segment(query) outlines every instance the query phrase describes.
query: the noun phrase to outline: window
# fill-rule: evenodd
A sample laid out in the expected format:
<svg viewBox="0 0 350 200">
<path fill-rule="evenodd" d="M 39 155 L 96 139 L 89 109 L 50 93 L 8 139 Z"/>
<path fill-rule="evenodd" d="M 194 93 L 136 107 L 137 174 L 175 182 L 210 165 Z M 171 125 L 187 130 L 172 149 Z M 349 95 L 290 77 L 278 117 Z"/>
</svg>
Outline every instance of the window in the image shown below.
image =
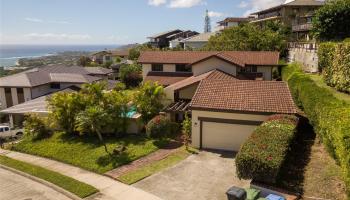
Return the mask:
<svg viewBox="0 0 350 200">
<path fill-rule="evenodd" d="M 109 56 L 105 56 L 105 60 L 107 61 L 111 60 L 111 57 Z"/>
<path fill-rule="evenodd" d="M 17 88 L 17 91 L 18 103 L 23 103 L 25 101 L 24 98 L 24 93 L 23 88 Z"/>
<path fill-rule="evenodd" d="M 163 71 L 163 65 L 161 64 L 152 64 L 152 71 Z"/>
<path fill-rule="evenodd" d="M 60 89 L 60 83 L 51 83 L 50 86 L 51 89 Z"/>
<path fill-rule="evenodd" d="M 0 132 L 4 132 L 3 128 L 0 128 Z"/>
<path fill-rule="evenodd" d="M 257 71 L 257 66 L 248 66 L 240 69 L 241 72 L 256 73 Z"/>
<path fill-rule="evenodd" d="M 5 126 L 4 131 L 9 131 L 9 129 L 10 128 L 6 127 Z"/>
<path fill-rule="evenodd" d="M 177 64 L 176 67 L 176 72 L 191 72 L 192 70 L 191 66 L 187 66 L 186 64 Z"/>
</svg>

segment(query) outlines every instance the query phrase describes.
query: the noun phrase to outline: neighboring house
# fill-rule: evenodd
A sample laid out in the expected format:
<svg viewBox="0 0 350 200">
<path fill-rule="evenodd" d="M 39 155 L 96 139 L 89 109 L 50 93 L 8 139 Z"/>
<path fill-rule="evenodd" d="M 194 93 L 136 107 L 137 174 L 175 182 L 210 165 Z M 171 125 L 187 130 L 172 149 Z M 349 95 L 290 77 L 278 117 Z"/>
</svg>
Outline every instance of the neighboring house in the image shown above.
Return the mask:
<svg viewBox="0 0 350 200">
<path fill-rule="evenodd" d="M 230 17 L 216 23 L 219 25 L 215 28 L 217 32 L 218 31 L 221 31 L 228 28 L 232 27 L 236 27 L 240 25 L 240 24 L 247 23 L 254 18 L 250 17 L 244 18 L 240 17 Z"/>
<path fill-rule="evenodd" d="M 210 37 L 215 35 L 218 33 L 214 32 L 209 32 L 207 33 L 202 33 L 198 35 L 185 39 L 182 40 L 182 42 L 185 50 L 186 49 L 199 49 L 203 47 L 207 44 Z"/>
<path fill-rule="evenodd" d="M 296 108 L 289 90 L 287 83 L 274 81 L 253 81 L 249 80 L 219 79 L 212 78 L 202 80 L 199 85 L 189 106 L 192 117 L 192 145 L 198 148 L 237 151 L 247 138 L 251 135 L 255 128 L 268 118 L 271 114 L 296 114 Z"/>
<path fill-rule="evenodd" d="M 198 32 L 194 31 L 193 31 L 187 30 L 189 31 L 185 31 L 171 35 L 167 37 L 170 41 L 169 42 L 169 48 L 174 48 L 180 45 L 183 49 L 184 46 L 182 41 L 185 39 L 186 39 L 199 34 Z"/>
<path fill-rule="evenodd" d="M 156 34 L 152 36 L 150 36 L 147 38 L 151 41 L 147 42 L 154 47 L 157 48 L 164 48 L 169 47 L 170 41 L 174 39 L 174 38 L 170 37 L 173 36 L 175 34 L 181 33 L 184 31 L 177 29 L 176 30 L 172 30 L 161 33 Z"/>
<path fill-rule="evenodd" d="M 107 50 L 96 52 L 90 55 L 92 61 L 97 63 L 98 64 L 104 64 L 108 62 L 115 63 L 115 59 L 119 57 L 119 58 L 126 59 L 127 59 L 129 55 L 129 51 L 128 49 L 126 50 Z"/>
<path fill-rule="evenodd" d="M 98 67 L 85 67 L 75 66 L 69 67 L 58 65 L 53 66 L 48 66 L 39 68 L 35 68 L 24 72 L 0 78 L 0 94 L 1 110 L 15 105 L 20 104 L 35 98 L 76 85 L 93 82 L 101 80 L 107 80 L 112 72 L 112 70 Z"/>
<path fill-rule="evenodd" d="M 144 81 L 154 81 L 164 86 L 167 86 L 192 76 L 197 76 L 215 69 L 218 69 L 224 72 L 235 76 L 240 79 L 265 80 L 272 80 L 272 69 L 278 65 L 279 57 L 279 52 L 232 51 L 224 51 L 220 52 L 216 51 L 146 51 L 141 53 L 138 61 L 142 66 L 142 73 Z"/>
<path fill-rule="evenodd" d="M 314 15 L 315 11 L 324 5 L 324 1 L 310 0 L 296 0 L 292 1 L 287 1 L 283 4 L 273 7 L 257 12 L 250 14 L 258 16 L 250 22 L 255 23 L 261 25 L 259 26 L 264 26 L 266 22 L 271 21 L 279 21 L 292 29 L 293 35 L 293 39 L 300 40 L 307 40 L 311 39 L 310 36 L 310 31 L 312 28 L 312 19 Z"/>
</svg>

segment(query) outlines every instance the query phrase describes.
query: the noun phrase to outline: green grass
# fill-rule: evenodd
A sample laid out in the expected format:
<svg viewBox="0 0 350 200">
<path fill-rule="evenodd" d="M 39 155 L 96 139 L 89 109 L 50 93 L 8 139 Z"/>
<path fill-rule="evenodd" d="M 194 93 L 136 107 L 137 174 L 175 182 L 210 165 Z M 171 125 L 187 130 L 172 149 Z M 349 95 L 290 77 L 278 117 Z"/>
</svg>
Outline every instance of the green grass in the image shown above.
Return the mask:
<svg viewBox="0 0 350 200">
<path fill-rule="evenodd" d="M 150 164 L 140 168 L 133 171 L 131 171 L 119 177 L 118 180 L 124 183 L 128 184 L 132 184 L 147 177 L 164 169 L 174 165 L 188 157 L 191 154 L 183 148 L 177 152 L 176 152 L 161 160 Z"/>
<path fill-rule="evenodd" d="M 37 166 L 24 162 L 20 161 L 4 156 L 0 156 L 0 164 L 4 165 L 8 167 L 13 168 L 39 178 L 45 180 L 58 186 L 82 198 L 89 196 L 99 191 L 96 188 L 66 176 L 56 172 L 42 168 L 42 167 Z"/>
<path fill-rule="evenodd" d="M 64 134 L 63 132 L 57 132 L 50 138 L 39 140 L 32 140 L 32 137 L 27 136 L 19 143 L 14 145 L 11 150 L 13 150 L 54 159 L 60 161 L 70 164 L 92 171 L 99 173 L 104 173 L 110 170 L 149 154 L 157 150 L 167 142 L 165 141 L 160 141 L 140 136 L 129 136 L 122 138 L 111 137 L 109 138 L 104 138 L 110 152 L 119 145 L 123 144 L 128 148 L 125 152 L 117 156 L 111 156 L 106 153 L 103 146 L 95 136 L 72 136 L 68 134 Z"/>
<path fill-rule="evenodd" d="M 329 86 L 325 83 L 321 75 L 313 74 L 311 74 L 310 77 L 318 86 L 326 89 L 332 93 L 334 97 L 339 98 L 337 99 L 343 100 L 349 103 L 350 103 L 350 95 L 348 94 L 337 91 L 336 89 Z"/>
</svg>

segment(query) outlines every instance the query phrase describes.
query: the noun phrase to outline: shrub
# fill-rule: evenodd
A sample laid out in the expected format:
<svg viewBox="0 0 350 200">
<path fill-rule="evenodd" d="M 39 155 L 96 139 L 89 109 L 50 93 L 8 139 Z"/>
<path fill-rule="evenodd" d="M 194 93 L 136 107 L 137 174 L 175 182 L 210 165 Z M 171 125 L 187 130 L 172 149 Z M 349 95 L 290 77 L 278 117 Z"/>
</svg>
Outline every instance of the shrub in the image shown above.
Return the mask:
<svg viewBox="0 0 350 200">
<path fill-rule="evenodd" d="M 24 123 L 24 130 L 26 134 L 33 136 L 33 139 L 40 139 L 49 137 L 51 134 L 47 125 L 46 119 L 36 114 L 31 114 L 26 116 L 26 119 Z"/>
<path fill-rule="evenodd" d="M 334 97 L 331 92 L 323 88 L 319 87 L 311 80 L 309 76 L 297 70 L 293 71 L 290 70 L 286 71 L 282 71 L 285 77 L 289 77 L 287 80 L 294 99 L 301 104 L 316 132 L 327 149 L 329 153 L 333 156 L 340 165 L 342 169 L 345 182 L 347 186 L 348 196 L 350 196 L 350 104 L 347 103 Z"/>
<path fill-rule="evenodd" d="M 318 53 L 318 65 L 319 71 L 323 72 L 326 75 L 332 71 L 327 70 L 331 68 L 333 57 L 334 59 L 334 54 L 336 46 L 336 43 L 332 42 L 325 42 L 319 44 L 317 55 Z"/>
<path fill-rule="evenodd" d="M 172 122 L 167 118 L 164 116 L 158 115 L 148 122 L 147 126 L 146 127 L 146 134 L 150 137 L 156 138 L 169 137 L 173 135 L 178 133 L 180 126 L 179 128 L 179 124 Z"/>
<path fill-rule="evenodd" d="M 254 180 L 266 183 L 274 183 L 287 154 L 291 143 L 295 137 L 297 119 L 295 116 L 278 116 L 271 118 L 255 129 L 253 133 L 242 146 L 236 157 L 237 174 L 239 178 L 248 179 L 254 179 Z"/>
</svg>

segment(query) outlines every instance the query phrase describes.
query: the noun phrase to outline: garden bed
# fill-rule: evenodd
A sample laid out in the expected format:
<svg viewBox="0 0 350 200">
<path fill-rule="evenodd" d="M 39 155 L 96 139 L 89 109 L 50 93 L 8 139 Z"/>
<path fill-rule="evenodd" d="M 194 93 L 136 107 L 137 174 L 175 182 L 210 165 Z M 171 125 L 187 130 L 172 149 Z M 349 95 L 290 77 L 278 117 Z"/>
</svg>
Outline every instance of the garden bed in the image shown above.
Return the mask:
<svg viewBox="0 0 350 200">
<path fill-rule="evenodd" d="M 80 167 L 92 171 L 99 173 L 104 173 L 115 168 L 147 155 L 157 150 L 163 146 L 169 141 L 165 140 L 150 139 L 139 135 L 130 135 L 122 138 L 110 137 L 105 137 L 104 140 L 110 152 L 119 145 L 126 145 L 126 151 L 117 156 L 111 156 L 106 153 L 102 144 L 101 144 L 96 136 L 72 136 L 68 134 L 64 134 L 63 132 L 57 132 L 52 137 L 40 140 L 32 140 L 32 138 L 28 136 L 23 138 L 21 142 L 13 146 L 12 150 L 45 157 L 49 158 Z"/>
</svg>

